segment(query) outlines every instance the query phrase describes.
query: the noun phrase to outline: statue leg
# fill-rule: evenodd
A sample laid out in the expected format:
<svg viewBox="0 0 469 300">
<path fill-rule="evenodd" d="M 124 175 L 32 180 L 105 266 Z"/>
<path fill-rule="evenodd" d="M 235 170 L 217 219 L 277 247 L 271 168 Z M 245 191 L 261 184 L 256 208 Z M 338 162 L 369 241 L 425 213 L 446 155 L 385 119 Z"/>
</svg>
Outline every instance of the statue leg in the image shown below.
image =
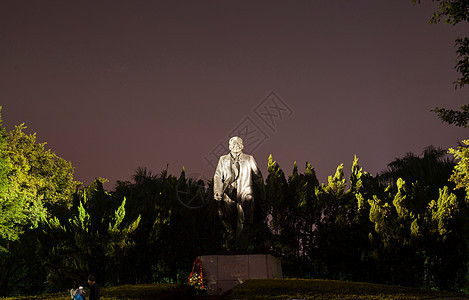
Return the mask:
<svg viewBox="0 0 469 300">
<path fill-rule="evenodd" d="M 254 198 L 252 194 L 246 194 L 241 200 L 242 209 L 244 213 L 244 224 L 252 225 L 253 224 L 254 210 Z"/>
<path fill-rule="evenodd" d="M 233 199 L 237 199 L 232 196 L 232 192 L 231 195 L 224 194 L 222 201 L 220 201 L 219 213 L 221 217 L 222 222 L 225 227 L 224 239 L 225 241 L 224 248 L 231 250 L 235 248 L 236 243 L 238 214 L 237 207 L 237 203 Z"/>
<path fill-rule="evenodd" d="M 250 236 L 252 235 L 253 223 L 254 199 L 250 193 L 241 198 L 238 204 L 238 217 L 237 236 L 236 240 L 237 248 L 244 251 L 248 249 Z"/>
<path fill-rule="evenodd" d="M 243 209 L 241 204 L 239 203 L 237 203 L 237 224 L 236 229 L 237 227 L 236 234 L 237 239 L 242 232 L 244 227 L 245 217 Z"/>
</svg>

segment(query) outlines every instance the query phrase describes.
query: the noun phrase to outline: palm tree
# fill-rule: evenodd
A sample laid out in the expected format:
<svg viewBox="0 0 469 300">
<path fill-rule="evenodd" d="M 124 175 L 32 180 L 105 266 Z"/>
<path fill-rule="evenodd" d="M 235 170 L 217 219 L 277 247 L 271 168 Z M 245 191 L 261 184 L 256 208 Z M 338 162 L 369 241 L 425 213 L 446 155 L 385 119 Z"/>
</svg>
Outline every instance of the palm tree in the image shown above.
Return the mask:
<svg viewBox="0 0 469 300">
<path fill-rule="evenodd" d="M 156 180 L 158 176 L 155 174 L 150 170 L 149 170 L 145 167 L 138 167 L 135 173 L 132 177 L 136 184 L 142 184 L 146 182 L 150 182 Z"/>
<path fill-rule="evenodd" d="M 417 155 L 409 151 L 403 158 L 397 158 L 389 164 L 386 169 L 381 172 L 378 176 L 380 183 L 384 184 L 388 184 L 395 188 L 398 179 L 402 178 L 406 183 L 411 184 L 417 182 L 420 186 L 427 187 L 432 196 L 437 198 L 439 194 L 439 188 L 453 185 L 448 180 L 452 174 L 455 163 L 454 159 L 448 155 L 448 151 L 439 147 L 429 146 L 424 149 L 421 155 Z"/>
</svg>

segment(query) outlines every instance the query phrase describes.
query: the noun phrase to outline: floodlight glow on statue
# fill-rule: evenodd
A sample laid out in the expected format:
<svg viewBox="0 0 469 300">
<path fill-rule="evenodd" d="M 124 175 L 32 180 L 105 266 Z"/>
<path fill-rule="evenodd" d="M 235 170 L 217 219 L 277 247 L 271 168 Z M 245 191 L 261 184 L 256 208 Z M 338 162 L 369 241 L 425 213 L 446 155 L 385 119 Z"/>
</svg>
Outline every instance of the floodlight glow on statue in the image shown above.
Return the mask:
<svg viewBox="0 0 469 300">
<path fill-rule="evenodd" d="M 230 153 L 220 157 L 213 179 L 214 187 L 214 197 L 218 204 L 218 209 L 219 215 L 225 225 L 235 232 L 235 240 L 234 248 L 238 250 L 247 250 L 249 245 L 249 240 L 254 222 L 254 209 L 255 205 L 254 200 L 256 190 L 259 197 L 263 197 L 264 193 L 264 185 L 262 175 L 253 156 L 243 153 L 243 140 L 238 137 L 232 137 L 229 141 L 229 145 Z"/>
</svg>

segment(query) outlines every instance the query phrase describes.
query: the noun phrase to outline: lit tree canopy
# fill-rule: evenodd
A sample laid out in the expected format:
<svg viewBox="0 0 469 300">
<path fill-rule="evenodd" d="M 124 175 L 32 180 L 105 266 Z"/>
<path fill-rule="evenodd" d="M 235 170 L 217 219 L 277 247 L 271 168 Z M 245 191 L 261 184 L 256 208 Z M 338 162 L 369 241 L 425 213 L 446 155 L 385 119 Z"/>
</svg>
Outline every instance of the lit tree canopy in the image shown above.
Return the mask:
<svg viewBox="0 0 469 300">
<path fill-rule="evenodd" d="M 62 208 L 71 206 L 72 196 L 76 189 L 81 183 L 73 180 L 73 170 L 71 163 L 59 157 L 55 153 L 45 149 L 45 143 L 36 143 L 36 134 L 28 134 L 24 132 L 26 125 L 22 124 L 7 132 L 0 122 L 0 212 L 0 240 L 5 241 L 16 241 L 26 227 L 36 227 L 42 215 L 47 215 Z M 0 250 L 6 250 L 5 243 L 0 243 Z"/>
</svg>

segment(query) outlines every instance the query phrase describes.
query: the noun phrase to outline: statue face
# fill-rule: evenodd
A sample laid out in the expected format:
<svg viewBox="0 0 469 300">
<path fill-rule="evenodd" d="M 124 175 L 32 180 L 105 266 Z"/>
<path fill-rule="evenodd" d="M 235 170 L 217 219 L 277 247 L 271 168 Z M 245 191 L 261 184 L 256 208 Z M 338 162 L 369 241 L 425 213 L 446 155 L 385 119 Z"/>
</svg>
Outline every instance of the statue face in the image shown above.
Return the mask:
<svg viewBox="0 0 469 300">
<path fill-rule="evenodd" d="M 241 152 L 243 148 L 243 142 L 241 138 L 237 137 L 234 137 L 230 139 L 229 144 L 229 148 L 232 153 L 235 154 L 241 153 Z"/>
</svg>

